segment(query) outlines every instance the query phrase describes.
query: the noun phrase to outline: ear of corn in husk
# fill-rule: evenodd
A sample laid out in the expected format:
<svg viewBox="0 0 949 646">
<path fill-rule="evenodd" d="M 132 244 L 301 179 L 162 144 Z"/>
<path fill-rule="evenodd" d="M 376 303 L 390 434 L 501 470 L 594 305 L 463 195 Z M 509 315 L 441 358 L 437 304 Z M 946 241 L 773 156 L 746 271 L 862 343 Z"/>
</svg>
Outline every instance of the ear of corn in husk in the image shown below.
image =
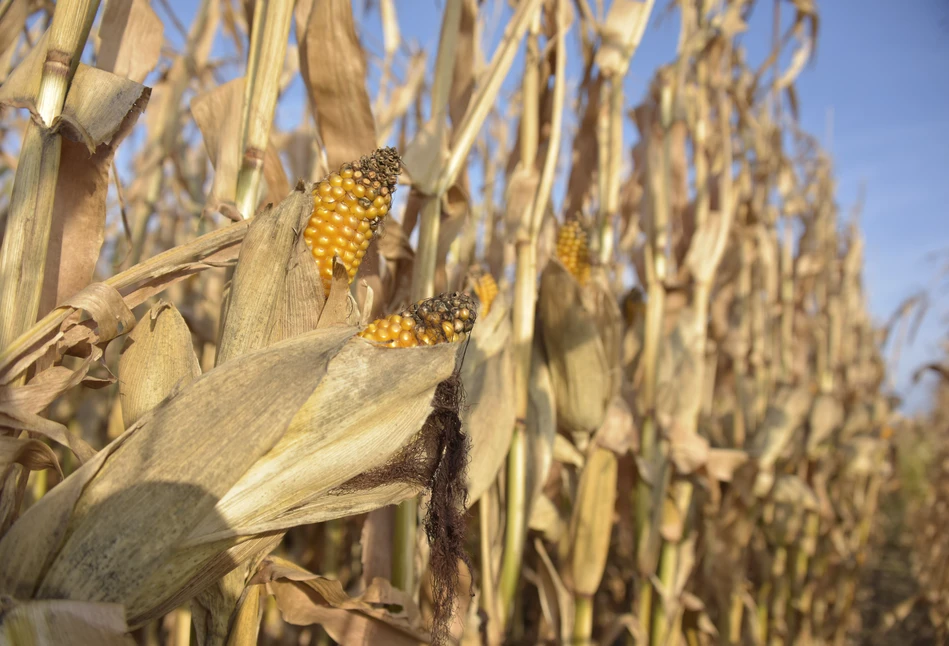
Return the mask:
<svg viewBox="0 0 949 646">
<path fill-rule="evenodd" d="M 609 291 L 597 279 L 582 285 L 559 260 L 550 260 L 541 275 L 537 322 L 548 358 L 557 409 L 557 422 L 560 427 L 572 433 L 591 434 L 602 424 L 609 403 L 619 387 L 619 339 L 620 317 L 618 309 Z"/>
<path fill-rule="evenodd" d="M 612 531 L 618 467 L 616 455 L 607 448 L 595 447 L 587 459 L 582 472 L 569 528 L 569 575 L 564 582 L 576 594 L 590 597 L 595 594 L 600 584 L 606 563 Z"/>
<path fill-rule="evenodd" d="M 466 434 L 471 438 L 470 459 L 468 470 L 468 505 L 473 505 L 493 482 L 504 462 L 515 423 L 513 379 L 513 366 L 510 344 L 511 327 L 507 304 L 501 300 L 488 300 L 489 314 L 484 314 L 485 301 L 481 300 L 478 323 L 472 332 L 461 369 L 461 378 L 465 387 L 467 407 L 461 412 Z"/>
<path fill-rule="evenodd" d="M 119 362 L 119 391 L 124 424 L 126 428 L 132 426 L 140 417 L 202 374 L 193 348 L 190 330 L 174 305 L 163 301 L 153 306 L 131 332 Z"/>
</svg>

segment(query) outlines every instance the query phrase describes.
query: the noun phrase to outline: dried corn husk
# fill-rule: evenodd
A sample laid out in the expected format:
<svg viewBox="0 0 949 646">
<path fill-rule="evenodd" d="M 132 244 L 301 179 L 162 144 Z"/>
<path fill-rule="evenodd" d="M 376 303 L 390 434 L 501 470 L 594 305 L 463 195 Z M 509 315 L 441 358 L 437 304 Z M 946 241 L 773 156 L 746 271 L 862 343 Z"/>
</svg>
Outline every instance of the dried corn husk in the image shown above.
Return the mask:
<svg viewBox="0 0 949 646">
<path fill-rule="evenodd" d="M 511 327 L 508 308 L 500 296 L 495 301 L 487 317 L 479 318 L 473 330 L 465 353 L 461 376 L 465 387 L 467 408 L 462 411 L 464 430 L 471 440 L 468 474 L 468 506 L 473 505 L 494 481 L 506 457 L 515 422 L 513 372 L 510 338 Z"/>
<path fill-rule="evenodd" d="M 776 478 L 770 497 L 774 504 L 774 516 L 772 522 L 766 526 L 766 531 L 773 542 L 780 545 L 790 545 L 797 540 L 803 527 L 805 514 L 809 512 L 817 512 L 819 508 L 819 502 L 817 496 L 804 480 L 796 476 L 790 475 L 781 475 Z"/>
<path fill-rule="evenodd" d="M 129 335 L 119 363 L 119 391 L 123 420 L 126 428 L 130 427 L 143 415 L 201 375 L 201 369 L 193 348 L 190 330 L 174 305 L 160 300 L 149 311 Z"/>
<path fill-rule="evenodd" d="M 611 293 L 596 279 L 583 288 L 558 260 L 551 258 L 542 273 L 538 301 L 538 323 L 548 359 L 557 409 L 557 424 L 569 432 L 590 434 L 601 426 L 610 402 L 618 390 L 620 382 L 619 353 L 620 315 Z"/>
<path fill-rule="evenodd" d="M 806 449 L 808 457 L 812 459 L 817 457 L 823 452 L 825 443 L 831 438 L 835 431 L 842 424 L 844 412 L 843 406 L 837 396 L 827 393 L 821 393 L 816 399 L 810 412 L 809 423 L 809 432 L 807 438 Z"/>
<path fill-rule="evenodd" d="M 618 464 L 615 454 L 607 449 L 597 446 L 589 456 L 581 476 L 575 505 L 571 519 L 569 532 L 570 550 L 570 565 L 564 584 L 576 594 L 591 596 L 595 594 L 602 578 L 609 550 L 614 507 L 617 493 L 617 482 Z"/>
<path fill-rule="evenodd" d="M 178 590 L 210 559 L 231 547 L 239 536 L 285 529 L 291 526 L 354 513 L 354 505 L 344 506 L 328 491 L 357 474 L 384 464 L 416 435 L 427 417 L 434 388 L 452 373 L 457 348 L 449 344 L 406 351 L 375 347 L 361 339 L 350 339 L 354 328 L 316 331 L 225 363 L 146 414 L 127 432 L 34 506 L 0 542 L 0 555 L 9 563 L 15 553 L 17 565 L 0 574 L 0 591 L 21 596 L 54 594 L 76 599 L 126 602 L 129 616 L 139 619 Z M 364 510 L 388 503 L 389 486 L 360 501 Z M 147 550 L 134 538 L 144 532 L 153 537 Z M 353 400 L 368 402 L 355 410 L 340 404 Z M 192 596 L 204 586 L 192 581 Z M 402 374 L 399 380 L 379 378 Z M 37 532 L 47 540 L 30 539 Z"/>
<path fill-rule="evenodd" d="M 0 643 L 14 645 L 25 644 L 56 644 L 60 646 L 84 646 L 88 644 L 97 644 L 103 646 L 132 646 L 135 642 L 128 633 L 123 607 L 119 604 L 95 603 L 61 600 L 37 600 L 3 603 L 3 621 L 0 625 Z"/>
</svg>

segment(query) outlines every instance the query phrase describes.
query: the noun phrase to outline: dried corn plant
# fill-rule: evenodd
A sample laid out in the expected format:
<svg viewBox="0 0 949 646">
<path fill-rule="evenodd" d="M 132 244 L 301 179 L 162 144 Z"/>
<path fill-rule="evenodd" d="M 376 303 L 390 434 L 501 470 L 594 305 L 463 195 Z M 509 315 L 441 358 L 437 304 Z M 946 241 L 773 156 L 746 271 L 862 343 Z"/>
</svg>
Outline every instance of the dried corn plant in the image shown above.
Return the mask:
<svg viewBox="0 0 949 646">
<path fill-rule="evenodd" d="M 754 61 L 741 45 L 756 0 L 674 3 L 680 27 L 676 56 L 655 72 L 643 98 L 625 96 L 623 83 L 652 17 L 665 10 L 650 0 L 442 2 L 437 45 L 430 53 L 402 39 L 402 2 L 201 0 L 187 26 L 167 3 L 10 0 L 0 4 L 0 223 L 0 606 L 0 643 L 205 644 L 739 644 L 846 643 L 862 630 L 867 568 L 879 562 L 881 514 L 907 470 L 894 468 L 894 418 L 881 351 L 887 336 L 868 318 L 859 227 L 839 215 L 831 159 L 798 124 L 795 82 L 816 46 L 819 17 L 811 1 L 776 1 L 773 50 Z M 912 595 L 881 611 L 891 626 L 924 606 L 936 633 L 946 635 L 945 553 L 934 547 L 945 526 L 945 458 L 941 452 L 921 482 L 910 522 L 918 526 Z M 275 117 L 305 94 L 303 117 L 296 125 Z M 379 18 L 381 46 L 366 27 Z"/>
</svg>

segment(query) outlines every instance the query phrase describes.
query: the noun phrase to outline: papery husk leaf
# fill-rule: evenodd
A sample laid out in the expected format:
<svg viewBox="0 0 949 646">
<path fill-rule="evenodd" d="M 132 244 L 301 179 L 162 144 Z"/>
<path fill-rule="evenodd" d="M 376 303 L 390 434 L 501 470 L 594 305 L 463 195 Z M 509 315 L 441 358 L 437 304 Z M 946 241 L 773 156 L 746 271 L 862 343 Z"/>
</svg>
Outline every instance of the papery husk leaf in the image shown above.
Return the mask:
<svg viewBox="0 0 949 646">
<path fill-rule="evenodd" d="M 575 593 L 591 596 L 595 594 L 602 578 L 609 550 L 614 507 L 617 493 L 616 489 L 618 466 L 615 454 L 607 449 L 596 447 L 588 458 L 582 473 L 569 531 L 570 551 L 570 571 L 565 585 Z"/>
<path fill-rule="evenodd" d="M 206 374 L 144 416 L 127 432 L 30 509 L 0 543 L 0 554 L 17 554 L 20 560 L 33 551 L 36 563 L 50 563 L 43 575 L 35 569 L 8 575 L 16 590 L 34 590 L 37 595 L 100 601 L 127 601 L 171 555 L 176 546 L 198 522 L 210 514 L 235 481 L 279 440 L 293 416 L 324 376 L 327 364 L 350 335 L 346 330 L 310 334 L 237 359 Z M 66 533 L 63 543 L 38 547 L 27 531 L 37 523 Z M 169 590 L 148 590 L 156 598 L 167 596 Z M 138 538 L 145 533 L 151 540 L 144 544 Z M 104 466 L 98 456 L 107 455 Z"/>
<path fill-rule="evenodd" d="M 809 421 L 809 430 L 806 447 L 807 455 L 812 458 L 819 455 L 825 443 L 830 439 L 834 432 L 842 423 L 844 414 L 843 405 L 837 397 L 829 393 L 821 393 L 816 398 L 810 412 Z"/>
<path fill-rule="evenodd" d="M 52 644 L 59 646 L 86 646 L 90 644 L 105 646 L 132 646 L 136 643 L 128 633 L 123 606 L 118 604 L 60 600 L 40 600 L 12 601 L 3 603 L 0 624 L 0 643 L 13 645 Z"/>
<path fill-rule="evenodd" d="M 313 574 L 283 559 L 270 556 L 254 580 L 265 582 L 270 592 L 276 597 L 278 607 L 285 621 L 297 625 L 321 624 L 336 642 L 348 644 L 369 644 L 416 645 L 429 643 L 428 635 L 410 620 L 419 614 L 410 597 L 392 588 L 386 580 L 376 579 L 361 597 L 351 597 L 344 592 L 339 582 Z M 399 613 L 392 613 L 380 607 L 381 604 L 401 605 L 404 609 Z"/>
<path fill-rule="evenodd" d="M 595 441 L 598 445 L 609 449 L 619 456 L 626 454 L 631 448 L 638 446 L 638 433 L 630 406 L 623 395 L 617 395 L 612 401 L 608 409 L 603 424 L 595 435 Z"/>
<path fill-rule="evenodd" d="M 133 0 L 129 3 L 110 2 L 106 5 L 98 32 L 101 40 L 95 63 L 101 69 L 110 71 L 120 76 L 142 83 L 158 62 L 163 41 L 163 22 L 145 0 Z"/>
<path fill-rule="evenodd" d="M 96 451 L 74 433 L 70 433 L 65 426 L 44 418 L 38 415 L 63 393 L 82 382 L 96 357 L 90 355 L 72 370 L 62 366 L 55 366 L 36 375 L 27 385 L 19 387 L 7 386 L 0 386 L 0 427 L 23 430 L 38 433 L 72 450 L 81 463 L 87 461 Z"/>
<path fill-rule="evenodd" d="M 760 469 L 770 469 L 789 443 L 795 430 L 802 424 L 809 410 L 813 397 L 806 387 L 783 387 L 776 393 L 774 402 L 768 406 L 764 420 L 751 439 L 749 454 L 756 459 Z"/>
<path fill-rule="evenodd" d="M 531 360 L 531 369 L 528 387 L 528 416 L 526 422 L 526 433 L 529 457 L 527 478 L 528 506 L 540 493 L 545 483 L 553 461 L 554 446 L 557 435 L 555 399 L 550 374 L 542 344 L 535 336 Z"/>
<path fill-rule="evenodd" d="M 363 51 L 356 33 L 351 3 L 347 0 L 320 0 L 314 3 L 307 17 L 297 13 L 297 38 L 299 45 L 300 69 L 326 152 L 329 168 L 334 169 L 347 162 L 368 154 L 376 148 L 376 135 L 370 100 L 366 87 L 366 65 Z"/>
<path fill-rule="evenodd" d="M 240 218 L 235 206 L 238 176 L 242 159 L 241 140 L 242 108 L 245 90 L 245 78 L 239 77 L 193 98 L 190 104 L 191 113 L 200 131 L 214 171 L 213 181 L 204 209 L 207 213 L 219 210 L 232 219 Z M 286 180 L 279 157 L 272 142 L 268 142 L 264 155 L 264 176 L 267 180 L 270 197 L 285 184 Z"/>
<path fill-rule="evenodd" d="M 268 207 L 253 219 L 243 242 L 234 274 L 217 354 L 216 363 L 220 365 L 234 357 L 265 347 L 272 342 L 275 328 L 284 328 L 278 321 L 283 318 L 285 298 L 283 294 L 287 277 L 292 267 L 306 261 L 293 254 L 313 207 L 313 198 L 301 183 L 277 207 Z"/>
<path fill-rule="evenodd" d="M 554 460 L 563 464 L 568 464 L 579 468 L 583 468 L 585 460 L 584 455 L 581 450 L 562 434 L 557 434 L 554 438 L 552 455 Z"/>
<path fill-rule="evenodd" d="M 228 644 L 249 644 L 256 643 L 260 624 L 259 618 L 261 586 L 246 586 L 245 582 L 248 577 L 247 567 L 248 563 L 244 563 L 193 599 L 191 605 L 194 628 L 199 646 L 214 646 Z M 256 570 L 256 563 L 252 564 Z"/>
<path fill-rule="evenodd" d="M 542 567 L 538 571 L 538 578 L 543 590 L 539 589 L 543 608 L 553 628 L 559 629 L 559 637 L 562 643 L 566 643 L 573 632 L 575 613 L 573 596 L 561 579 L 560 575 L 543 545 L 542 541 L 535 539 L 534 544 L 541 562 Z"/>
<path fill-rule="evenodd" d="M 350 514 L 337 506 L 339 495 L 355 495 L 355 489 L 328 493 L 356 475 L 385 464 L 413 439 L 429 416 L 434 388 L 452 373 L 460 344 L 442 344 L 430 347 L 399 349 L 378 347 L 362 339 L 354 337 L 332 361 L 325 378 L 295 416 L 282 440 L 235 484 L 217 506 L 216 513 L 207 517 L 191 534 L 186 543 L 192 546 L 233 536 L 260 534 Z M 391 500 L 392 491 L 385 486 L 367 493 L 379 506 Z"/>
<path fill-rule="evenodd" d="M 174 305 L 161 300 L 150 309 L 129 335 L 119 363 L 119 393 L 124 424 L 126 428 L 130 427 L 142 416 L 164 400 L 188 385 L 201 374 L 201 369 L 194 351 L 190 330 Z"/>
<path fill-rule="evenodd" d="M 605 75 L 624 74 L 629 65 L 629 61 L 642 37 L 651 7 L 649 2 L 637 0 L 614 0 L 603 22 L 599 27 L 603 42 L 594 59 Z"/>
<path fill-rule="evenodd" d="M 5 566 L 0 572 L 0 592 L 18 598 L 32 598 L 44 572 L 60 547 L 68 527 L 68 520 L 85 485 L 96 475 L 108 456 L 120 447 L 128 435 L 124 434 L 97 453 L 79 469 L 61 484 L 50 491 L 35 505 L 26 512 L 0 540 L 0 554 Z"/>
<path fill-rule="evenodd" d="M 471 507 L 494 481 L 505 461 L 515 423 L 512 354 L 510 350 L 511 323 L 505 303 L 498 296 L 487 317 L 479 318 L 471 334 L 460 375 L 466 391 L 466 408 L 461 411 L 464 430 L 471 440 L 468 470 L 468 506 Z"/>
<path fill-rule="evenodd" d="M 539 293 L 537 318 L 548 360 L 557 408 L 557 424 L 569 432 L 591 433 L 600 427 L 619 384 L 618 369 L 619 318 L 617 309 L 608 293 L 599 293 L 594 282 L 587 286 L 587 294 L 559 261 L 550 260 L 542 273 Z"/>
<path fill-rule="evenodd" d="M 333 276 L 329 295 L 322 310 L 318 324 L 318 328 L 323 328 L 340 325 L 356 326 L 360 319 L 359 310 L 349 288 L 349 276 L 345 266 L 334 257 L 333 268 Z"/>
<path fill-rule="evenodd" d="M 219 585 L 230 585 L 235 573 L 239 570 L 242 574 L 238 579 L 243 581 L 243 574 L 247 571 L 240 568 L 257 564 L 263 556 L 270 554 L 283 539 L 284 533 L 280 532 L 238 542 L 237 539 L 202 545 L 200 549 L 179 550 L 152 575 L 138 593 L 126 606 L 130 625 L 136 628 L 163 616 L 191 600 L 200 593 L 219 594 L 212 590 Z M 217 600 L 224 602 L 220 607 L 227 608 L 229 594 L 222 594 Z M 164 595 L 152 594 L 155 589 L 167 591 Z"/>
<path fill-rule="evenodd" d="M 556 506 L 547 496 L 539 495 L 532 501 L 531 512 L 528 522 L 529 529 L 543 533 L 544 539 L 554 543 L 558 542 L 567 530 L 569 519 L 562 518 L 560 510 Z"/>
<path fill-rule="evenodd" d="M 197 239 L 169 250 L 101 283 L 93 283 L 53 311 L 5 349 L 0 350 L 0 383 L 7 383 L 25 370 L 52 347 L 56 348 L 54 358 L 56 362 L 68 350 L 84 344 L 101 344 L 134 327 L 135 317 L 130 310 L 170 286 L 192 275 L 213 267 L 224 266 L 236 259 L 238 250 L 249 223 L 241 222 L 205 235 Z"/>
</svg>

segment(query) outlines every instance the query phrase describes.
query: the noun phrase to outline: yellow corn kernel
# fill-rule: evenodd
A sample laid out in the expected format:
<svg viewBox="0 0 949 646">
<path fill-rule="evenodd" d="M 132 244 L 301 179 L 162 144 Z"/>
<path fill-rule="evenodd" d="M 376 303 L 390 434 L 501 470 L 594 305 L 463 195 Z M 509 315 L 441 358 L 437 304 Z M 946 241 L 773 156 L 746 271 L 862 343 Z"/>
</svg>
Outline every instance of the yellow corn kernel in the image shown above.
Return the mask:
<svg viewBox="0 0 949 646">
<path fill-rule="evenodd" d="M 395 149 L 388 147 L 379 149 L 355 162 L 344 164 L 335 172 L 330 174 L 313 188 L 314 208 L 303 236 L 314 258 L 327 295 L 331 286 L 333 256 L 338 257 L 347 270 L 351 283 L 375 233 L 390 209 L 392 197 L 401 169 L 401 161 Z"/>
<path fill-rule="evenodd" d="M 473 298 L 466 293 L 454 292 L 422 300 L 400 312 L 372 322 L 359 333 L 360 337 L 388 347 L 402 348 L 423 345 L 434 345 L 439 343 L 464 341 L 470 333 L 477 317 L 477 309 Z"/>
<path fill-rule="evenodd" d="M 556 256 L 567 269 L 581 285 L 586 284 L 590 277 L 590 257 L 586 233 L 582 228 L 578 220 L 570 220 L 559 229 L 556 248 Z"/>
</svg>

